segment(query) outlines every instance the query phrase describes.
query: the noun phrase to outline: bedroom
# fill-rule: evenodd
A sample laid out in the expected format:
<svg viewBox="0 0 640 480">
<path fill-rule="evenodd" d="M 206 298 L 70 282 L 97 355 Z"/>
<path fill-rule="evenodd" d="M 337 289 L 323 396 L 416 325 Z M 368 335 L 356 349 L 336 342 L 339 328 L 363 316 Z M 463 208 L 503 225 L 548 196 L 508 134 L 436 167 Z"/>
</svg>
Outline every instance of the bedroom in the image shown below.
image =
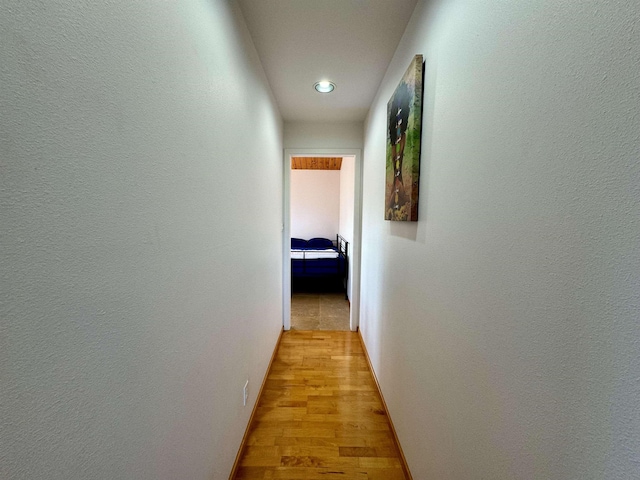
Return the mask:
<svg viewBox="0 0 640 480">
<path fill-rule="evenodd" d="M 351 156 L 338 157 L 293 157 L 291 162 L 290 225 L 292 271 L 291 328 L 305 330 L 349 330 L 349 300 L 351 296 L 350 256 L 353 239 L 353 227 L 355 158 Z"/>
</svg>

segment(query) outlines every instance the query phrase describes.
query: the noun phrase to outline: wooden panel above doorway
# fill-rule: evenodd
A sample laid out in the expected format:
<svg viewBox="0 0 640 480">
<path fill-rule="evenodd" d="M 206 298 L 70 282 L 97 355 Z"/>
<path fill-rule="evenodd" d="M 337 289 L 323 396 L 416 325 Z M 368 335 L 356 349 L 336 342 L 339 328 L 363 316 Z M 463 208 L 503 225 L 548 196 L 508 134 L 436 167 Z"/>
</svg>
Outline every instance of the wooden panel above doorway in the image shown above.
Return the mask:
<svg viewBox="0 0 640 480">
<path fill-rule="evenodd" d="M 292 157 L 291 169 L 306 169 L 329 170 L 341 170 L 342 158 L 340 157 Z"/>
</svg>

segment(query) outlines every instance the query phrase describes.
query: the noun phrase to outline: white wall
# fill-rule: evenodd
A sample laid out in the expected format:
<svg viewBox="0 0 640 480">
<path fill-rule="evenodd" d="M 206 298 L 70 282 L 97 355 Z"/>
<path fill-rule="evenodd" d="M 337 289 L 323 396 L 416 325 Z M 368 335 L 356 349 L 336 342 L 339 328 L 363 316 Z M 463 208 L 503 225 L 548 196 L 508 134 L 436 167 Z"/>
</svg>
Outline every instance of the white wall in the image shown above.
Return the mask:
<svg viewBox="0 0 640 480">
<path fill-rule="evenodd" d="M 338 231 L 342 237 L 349 242 L 349 253 L 353 250 L 354 230 L 354 205 L 355 167 L 355 157 L 351 156 L 345 156 L 342 160 L 340 175 L 340 210 L 339 227 Z M 348 275 L 347 290 L 347 294 L 351 299 L 351 270 Z M 351 269 L 351 264 L 348 268 Z"/>
<path fill-rule="evenodd" d="M 640 425 L 640 240 L 640 76 L 639 7 L 633 0 L 598 2 L 588 9 L 583 2 L 522 2 L 444 0 L 419 3 L 370 111 L 365 132 L 361 329 L 415 479 L 626 479 L 639 477 Z M 425 54 L 426 77 L 419 222 L 402 224 L 383 221 L 386 104 L 413 55 Z"/>
<path fill-rule="evenodd" d="M 340 170 L 309 170 L 291 169 L 291 194 L 290 198 L 291 232 L 291 237 L 307 239 L 318 237 L 328 238 L 334 240 L 338 231 L 340 219 Z"/>
<path fill-rule="evenodd" d="M 0 396 L 0 477 L 4 479 L 227 479 L 282 322 L 281 254 L 282 124 L 259 62 L 235 3 L 221 0 L 174 2 L 93 2 L 10 0 L 1 7 L 0 93 L 0 259 Z M 250 405 L 242 407 L 242 386 L 250 379 Z M 261 249 L 252 247 L 259 237 Z"/>
<path fill-rule="evenodd" d="M 363 146 L 363 123 L 359 122 L 336 123 L 288 122 L 284 124 L 284 144 L 285 148 L 301 148 L 336 149 L 334 148 L 361 149 Z"/>
</svg>

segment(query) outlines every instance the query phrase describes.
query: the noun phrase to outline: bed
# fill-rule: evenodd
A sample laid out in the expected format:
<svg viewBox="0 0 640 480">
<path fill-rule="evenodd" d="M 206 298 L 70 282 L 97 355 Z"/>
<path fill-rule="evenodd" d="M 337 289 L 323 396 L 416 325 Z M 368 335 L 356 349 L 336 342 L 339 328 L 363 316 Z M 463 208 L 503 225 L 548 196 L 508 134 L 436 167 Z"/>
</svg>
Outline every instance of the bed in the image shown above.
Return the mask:
<svg viewBox="0 0 640 480">
<path fill-rule="evenodd" d="M 328 284 L 339 282 L 341 287 L 347 296 L 346 290 L 348 273 L 348 248 L 349 244 L 341 235 L 336 235 L 335 242 L 327 238 L 313 238 L 309 240 L 295 238 L 291 238 L 291 268 L 292 282 L 299 282 L 311 280 Z"/>
</svg>

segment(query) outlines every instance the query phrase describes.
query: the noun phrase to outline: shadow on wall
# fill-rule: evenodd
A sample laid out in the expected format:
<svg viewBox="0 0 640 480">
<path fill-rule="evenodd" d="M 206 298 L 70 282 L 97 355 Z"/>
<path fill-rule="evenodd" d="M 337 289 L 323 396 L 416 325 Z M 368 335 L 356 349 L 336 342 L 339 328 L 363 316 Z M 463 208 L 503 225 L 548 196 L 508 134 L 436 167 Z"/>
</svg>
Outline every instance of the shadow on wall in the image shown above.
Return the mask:
<svg viewBox="0 0 640 480">
<path fill-rule="evenodd" d="M 418 226 L 418 222 L 397 222 L 389 221 L 389 233 L 394 236 L 398 237 L 402 237 L 410 240 L 417 241 Z"/>
</svg>

